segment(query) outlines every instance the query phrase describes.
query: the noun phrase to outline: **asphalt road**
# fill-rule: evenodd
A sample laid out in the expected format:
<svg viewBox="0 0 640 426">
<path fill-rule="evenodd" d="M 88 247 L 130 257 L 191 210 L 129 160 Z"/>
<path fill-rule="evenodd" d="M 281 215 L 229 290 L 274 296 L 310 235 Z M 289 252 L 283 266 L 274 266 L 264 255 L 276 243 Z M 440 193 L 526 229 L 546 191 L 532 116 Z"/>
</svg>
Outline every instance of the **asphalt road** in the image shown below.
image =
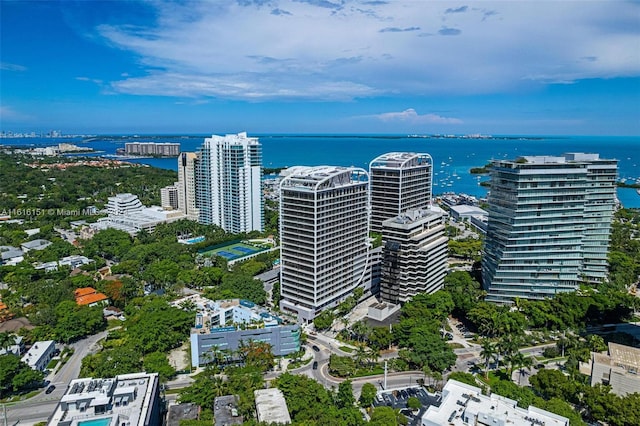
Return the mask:
<svg viewBox="0 0 640 426">
<path fill-rule="evenodd" d="M 74 353 L 65 364 L 60 369 L 51 380 L 50 385 L 55 385 L 56 389 L 51 393 L 47 395 L 44 390 L 39 394 L 27 400 L 15 403 L 6 404 L 7 420 L 7 425 L 31 425 L 43 421 L 47 421 L 49 416 L 53 414 L 58 403 L 65 392 L 70 381 L 79 377 L 82 359 L 89 354 L 97 351 L 98 347 L 97 342 L 105 337 L 109 332 L 105 331 L 86 338 L 69 345 L 74 348 Z"/>
<path fill-rule="evenodd" d="M 53 412 L 71 380 L 79 377 L 82 359 L 90 353 L 95 353 L 99 347 L 98 341 L 107 336 L 106 331 L 69 345 L 74 348 L 74 353 L 67 362 L 55 375 L 51 380 L 51 385 L 55 385 L 56 389 L 48 395 L 43 392 L 25 401 L 6 404 L 7 420 L 7 425 L 32 425 L 39 422 L 46 421 Z M 310 335 L 307 344 L 307 354 L 312 354 L 312 360 L 306 365 L 290 371 L 294 374 L 303 374 L 316 380 L 327 388 L 337 387 L 344 379 L 335 378 L 328 374 L 328 366 L 329 356 L 333 353 L 343 356 L 353 355 L 340 349 L 345 344 L 322 334 Z M 379 390 L 386 389 L 404 388 L 416 385 L 419 379 L 424 377 L 423 373 L 419 371 L 387 373 L 386 388 L 384 385 L 385 375 L 370 376 L 352 379 L 354 397 L 359 398 L 362 387 L 365 383 L 373 383 Z M 480 349 L 479 345 L 471 345 L 467 347 L 454 350 L 459 359 L 451 370 L 456 371 L 467 371 L 475 364 L 481 364 L 479 357 Z M 193 380 L 190 376 L 181 376 L 168 384 L 171 389 L 189 386 Z M 529 355 L 540 355 L 544 348 L 554 344 L 548 344 L 531 348 L 521 349 L 522 354 Z M 393 351 L 380 357 L 384 359 L 397 356 L 397 352 Z M 279 373 L 269 373 L 265 379 L 274 379 Z M 175 395 L 171 396 L 167 395 L 170 403 L 175 403 Z M 311 367 L 314 361 L 319 362 L 316 371 Z M 311 349 L 314 344 L 321 350 L 315 351 Z M 455 336 L 457 330 L 453 327 Z M 456 336 L 455 340 L 462 336 Z"/>
</svg>

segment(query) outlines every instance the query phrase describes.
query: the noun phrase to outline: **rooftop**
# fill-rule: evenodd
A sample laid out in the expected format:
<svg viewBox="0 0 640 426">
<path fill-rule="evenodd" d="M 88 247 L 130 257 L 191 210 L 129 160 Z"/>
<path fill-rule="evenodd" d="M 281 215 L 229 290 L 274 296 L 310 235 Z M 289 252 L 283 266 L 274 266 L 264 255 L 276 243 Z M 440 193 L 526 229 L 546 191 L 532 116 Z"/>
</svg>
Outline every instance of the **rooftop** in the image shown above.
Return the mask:
<svg viewBox="0 0 640 426">
<path fill-rule="evenodd" d="M 259 139 L 256 137 L 248 137 L 246 132 L 242 132 L 235 134 L 226 134 L 225 136 L 217 135 L 213 135 L 209 138 L 205 138 L 205 142 L 209 141 L 214 142 L 237 143 L 235 144 L 255 144 L 259 143 Z"/>
<path fill-rule="evenodd" d="M 565 153 L 559 156 L 544 156 L 540 155 L 536 156 L 523 156 L 513 160 L 496 160 L 493 162 L 503 165 L 507 165 L 527 168 L 527 166 L 554 165 L 564 165 L 574 167 L 580 167 L 580 165 L 596 163 L 600 165 L 607 163 L 615 169 L 617 160 L 600 158 L 598 153 L 585 153 L 575 152 L 573 153 Z"/>
<path fill-rule="evenodd" d="M 168 413 L 167 426 L 178 426 L 182 420 L 196 420 L 200 412 L 200 406 L 190 403 L 182 403 L 177 405 L 170 405 Z"/>
<path fill-rule="evenodd" d="M 243 424 L 243 417 L 238 415 L 237 409 L 239 398 L 237 395 L 226 395 L 217 397 L 214 400 L 214 412 L 215 426 L 223 426 L 235 424 Z"/>
<path fill-rule="evenodd" d="M 195 328 L 191 332 L 209 333 L 219 331 L 232 331 L 237 329 L 240 324 L 256 328 L 279 326 L 283 320 L 265 308 L 257 305 L 250 301 L 242 299 L 233 299 L 213 301 L 198 294 L 194 294 L 171 302 L 172 306 L 180 308 L 193 304 L 196 308 Z"/>
<path fill-rule="evenodd" d="M 274 423 L 291 423 L 291 418 L 288 409 L 286 401 L 282 392 L 276 388 L 271 388 L 267 389 L 259 389 L 254 391 L 257 415 L 259 422 Z"/>
<path fill-rule="evenodd" d="M 407 167 L 418 167 L 432 164 L 432 159 L 430 155 L 425 153 L 403 152 L 391 152 L 379 156 L 370 163 L 370 168 L 394 168 L 392 169 Z"/>
<path fill-rule="evenodd" d="M 422 419 L 422 424 L 426 426 L 454 425 L 459 426 L 473 424 L 503 426 L 510 424 L 522 425 L 569 426 L 569 419 L 532 406 L 527 409 L 519 408 L 516 401 L 494 394 L 487 396 L 482 394 L 480 388 L 472 386 L 453 380 L 449 380 L 442 391 L 442 401 L 440 406 L 429 406 Z"/>
<path fill-rule="evenodd" d="M 38 341 L 34 343 L 26 354 L 22 357 L 22 361 L 28 364 L 32 368 L 42 357 L 47 351 L 50 347 L 55 345 L 55 341 L 50 340 L 48 341 Z"/>
<path fill-rule="evenodd" d="M 466 205 L 462 204 L 463 205 L 458 205 L 450 206 L 450 209 L 461 215 L 465 214 L 469 214 L 488 215 L 487 211 L 479 207 L 475 206 Z"/>
<path fill-rule="evenodd" d="M 294 166 L 286 169 L 281 172 L 282 179 L 281 184 L 281 188 L 289 188 L 314 190 L 341 187 L 355 184 L 368 183 L 368 174 L 364 169 L 354 167 L 328 166 L 324 166 Z"/>
<path fill-rule="evenodd" d="M 637 370 L 640 370 L 640 348 L 636 348 L 615 343 L 609 342 L 608 346 L 609 348 L 609 353 L 612 361 L 616 364 L 622 365 L 634 368 Z"/>
<path fill-rule="evenodd" d="M 98 302 L 103 301 L 108 299 L 108 297 L 102 293 L 96 292 L 98 291 L 90 287 L 80 288 L 75 290 L 74 294 L 76 301 L 77 305 L 89 305 Z"/>
<path fill-rule="evenodd" d="M 413 210 L 409 210 L 395 217 L 383 221 L 383 226 L 386 224 L 391 224 L 393 223 L 406 225 L 416 223 L 424 220 L 428 218 L 439 218 L 443 215 L 440 212 L 429 209 L 417 209 Z"/>
<path fill-rule="evenodd" d="M 42 239 L 34 239 L 36 240 L 28 241 L 26 242 L 21 244 L 22 248 L 30 250 L 32 249 L 37 250 L 41 250 L 47 247 L 52 244 L 50 241 Z"/>
<path fill-rule="evenodd" d="M 153 406 L 153 399 L 157 397 L 158 387 L 158 373 L 132 373 L 105 379 L 83 378 L 72 380 L 56 409 L 49 424 L 56 425 L 64 421 L 86 421 L 109 418 L 113 421 L 109 424 L 127 424 L 136 425 L 143 423 L 148 410 Z M 113 423 L 114 417 L 117 421 Z"/>
<path fill-rule="evenodd" d="M 20 249 L 15 247 L 9 246 L 0 246 L 0 258 L 3 260 L 7 260 L 23 256 L 23 251 Z"/>
<path fill-rule="evenodd" d="M 92 228 L 100 230 L 110 228 L 118 229 L 129 233 L 134 234 L 142 229 L 146 229 L 152 231 L 155 226 L 161 223 L 170 222 L 187 217 L 179 210 L 166 210 L 158 206 L 152 206 L 150 207 L 141 207 L 139 210 L 129 211 L 123 214 L 111 214 L 107 217 L 98 219 L 98 221 L 90 225 Z"/>
</svg>

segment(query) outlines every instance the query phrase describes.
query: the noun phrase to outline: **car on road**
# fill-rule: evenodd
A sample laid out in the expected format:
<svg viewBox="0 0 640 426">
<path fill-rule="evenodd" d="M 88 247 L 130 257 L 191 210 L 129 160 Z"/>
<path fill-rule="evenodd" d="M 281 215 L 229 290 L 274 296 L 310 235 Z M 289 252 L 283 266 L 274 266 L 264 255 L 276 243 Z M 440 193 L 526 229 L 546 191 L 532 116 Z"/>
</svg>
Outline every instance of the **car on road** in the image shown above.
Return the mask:
<svg viewBox="0 0 640 426">
<path fill-rule="evenodd" d="M 314 361 L 313 364 L 312 368 L 313 370 L 317 370 L 318 366 L 318 362 L 316 361 Z"/>
<path fill-rule="evenodd" d="M 45 394 L 49 394 L 53 392 L 55 389 L 56 388 L 55 385 L 52 385 L 50 386 L 46 389 Z"/>
<path fill-rule="evenodd" d="M 319 352 L 320 350 L 318 346 L 317 345 L 313 345 L 312 348 L 315 352 Z"/>
</svg>

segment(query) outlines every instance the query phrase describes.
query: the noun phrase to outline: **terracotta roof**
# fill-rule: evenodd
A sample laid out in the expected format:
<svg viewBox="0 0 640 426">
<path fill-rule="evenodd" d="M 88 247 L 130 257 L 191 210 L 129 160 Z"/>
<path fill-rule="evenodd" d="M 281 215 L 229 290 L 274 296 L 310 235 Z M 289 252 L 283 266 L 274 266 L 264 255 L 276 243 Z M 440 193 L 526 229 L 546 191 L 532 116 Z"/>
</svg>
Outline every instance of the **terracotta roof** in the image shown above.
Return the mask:
<svg viewBox="0 0 640 426">
<path fill-rule="evenodd" d="M 7 305 L 5 303 L 1 302 L 0 303 L 0 310 L 3 310 L 8 309 Z"/>
<path fill-rule="evenodd" d="M 90 287 L 87 287 L 83 288 L 79 288 L 75 290 L 74 294 L 76 298 L 83 296 L 90 295 L 88 294 L 93 294 L 97 293 L 96 289 Z"/>
<path fill-rule="evenodd" d="M 109 299 L 108 298 L 107 296 L 101 293 L 96 293 L 92 294 L 89 294 L 84 296 L 76 297 L 76 301 L 78 305 L 88 305 L 105 300 Z"/>
</svg>

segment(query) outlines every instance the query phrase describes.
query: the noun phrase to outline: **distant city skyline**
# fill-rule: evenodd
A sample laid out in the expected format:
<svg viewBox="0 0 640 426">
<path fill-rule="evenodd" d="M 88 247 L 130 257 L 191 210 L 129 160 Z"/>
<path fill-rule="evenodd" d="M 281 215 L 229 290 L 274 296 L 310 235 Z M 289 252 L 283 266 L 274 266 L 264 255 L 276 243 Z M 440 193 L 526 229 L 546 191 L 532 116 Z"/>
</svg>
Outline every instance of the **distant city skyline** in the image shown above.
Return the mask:
<svg viewBox="0 0 640 426">
<path fill-rule="evenodd" d="M 440 2 L 361 0 L 241 0 L 208 2 L 182 1 L 0 2 L 0 131 L 39 133 L 59 129 L 65 134 L 126 134 L 321 133 L 580 135 L 640 135 L 640 3 L 633 1 L 549 1 Z"/>
</svg>

